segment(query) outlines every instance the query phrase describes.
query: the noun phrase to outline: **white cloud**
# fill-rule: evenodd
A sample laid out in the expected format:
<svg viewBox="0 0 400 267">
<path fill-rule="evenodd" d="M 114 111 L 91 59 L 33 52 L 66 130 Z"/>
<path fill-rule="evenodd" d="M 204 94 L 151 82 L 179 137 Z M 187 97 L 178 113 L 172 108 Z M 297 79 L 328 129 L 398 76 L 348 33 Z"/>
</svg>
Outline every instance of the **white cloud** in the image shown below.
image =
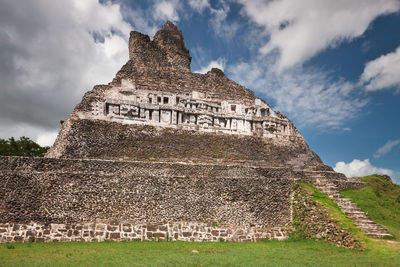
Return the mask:
<svg viewBox="0 0 400 267">
<path fill-rule="evenodd" d="M 369 159 L 362 160 L 354 159 L 352 162 L 348 163 L 342 162 L 344 161 L 338 162 L 337 162 L 335 167 L 334 168 L 335 171 L 338 172 L 345 174 L 348 177 L 356 177 L 365 176 L 373 174 L 383 174 L 391 176 L 392 176 L 396 173 L 393 170 L 375 167 L 370 163 Z"/>
<path fill-rule="evenodd" d="M 383 55 L 376 59 L 367 63 L 361 76 L 360 81 L 365 87 L 366 90 L 370 91 L 374 91 L 392 87 L 396 87 L 400 90 L 400 45 L 394 52 L 384 55 Z"/>
<path fill-rule="evenodd" d="M 214 60 L 210 62 L 209 63 L 209 64 L 203 67 L 199 70 L 193 72 L 201 73 L 203 74 L 209 71 L 213 68 L 217 68 L 222 70 L 223 71 L 224 71 L 225 65 L 225 59 L 221 58 L 216 59 L 218 60 Z"/>
<path fill-rule="evenodd" d="M 275 1 L 259 0 L 237 0 L 244 5 L 244 13 L 248 15 L 254 22 L 264 27 L 271 40 L 259 50 L 265 54 L 278 48 L 280 55 L 277 65 L 278 70 L 282 70 L 303 63 L 325 49 L 339 44 L 344 41 L 348 41 L 360 36 L 365 32 L 372 21 L 377 17 L 384 14 L 394 13 L 400 10 L 400 1 L 396 0 L 337 0 L 333 1 L 329 0 L 279 0 Z"/>
<path fill-rule="evenodd" d="M 389 140 L 387 143 L 378 149 L 376 153 L 374 154 L 374 158 L 380 158 L 381 156 L 385 155 L 390 152 L 393 148 L 399 144 L 400 144 L 400 140 Z"/>
<path fill-rule="evenodd" d="M 207 8 L 211 8 L 210 4 L 208 0 L 189 0 L 188 2 L 191 8 L 195 9 L 196 11 L 200 13 L 204 11 Z"/>
<path fill-rule="evenodd" d="M 244 62 L 228 68 L 228 72 L 233 79 L 253 89 L 259 94 L 276 109 L 286 114 L 300 126 L 312 126 L 321 130 L 325 129 L 340 128 L 343 130 L 343 124 L 348 120 L 357 116 L 359 112 L 367 103 L 367 99 L 357 95 L 357 88 L 352 84 L 342 80 L 331 80 L 327 74 L 313 69 L 304 69 L 285 71 L 279 74 L 271 70 L 270 66 L 272 65 L 275 59 L 263 57 L 249 64 Z"/>
<path fill-rule="evenodd" d="M 0 131 L 1 135 L 8 133 L 12 136 L 16 133 L 30 137 L 35 140 L 50 140 L 49 133 L 56 131 L 60 127 L 59 121 L 66 118 L 73 108 L 80 100 L 85 91 L 89 90 L 96 84 L 107 83 L 111 81 L 117 71 L 128 60 L 128 47 L 127 42 L 132 25 L 124 21 L 119 5 L 108 2 L 102 5 L 96 0 L 61 0 L 57 1 L 45 0 L 23 1 L 23 9 L 20 1 L 7 1 L 1 4 L 0 15 L 0 75 L 1 84 L 0 111 L 1 116 Z"/>
<path fill-rule="evenodd" d="M 37 143 L 42 146 L 52 146 L 57 136 L 58 132 L 54 131 L 50 132 L 48 132 L 40 133 L 36 140 Z"/>
<path fill-rule="evenodd" d="M 154 6 L 154 18 L 158 20 L 164 20 L 162 21 L 169 20 L 175 22 L 179 21 L 179 18 L 180 20 L 177 9 L 178 10 L 180 6 L 180 2 L 172 0 L 168 1 L 160 1 L 155 3 Z"/>
</svg>

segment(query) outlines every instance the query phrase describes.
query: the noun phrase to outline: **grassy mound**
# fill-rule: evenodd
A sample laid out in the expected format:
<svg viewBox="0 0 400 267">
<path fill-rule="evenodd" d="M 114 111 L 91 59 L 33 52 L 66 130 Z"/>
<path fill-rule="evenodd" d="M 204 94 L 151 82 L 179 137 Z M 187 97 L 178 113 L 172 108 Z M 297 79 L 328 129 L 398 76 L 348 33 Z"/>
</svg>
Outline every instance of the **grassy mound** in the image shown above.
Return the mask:
<svg viewBox="0 0 400 267">
<path fill-rule="evenodd" d="M 366 239 L 366 235 L 354 224 L 354 222 L 345 215 L 340 208 L 329 196 L 325 194 L 320 191 L 315 187 L 313 185 L 306 182 L 299 182 L 298 185 L 304 190 L 310 193 L 313 201 L 314 201 L 324 208 L 327 213 L 329 217 L 336 221 L 337 226 L 342 230 L 348 232 L 352 235 L 357 239 L 363 241 Z M 295 217 L 293 221 L 295 228 L 297 228 L 296 225 L 297 221 L 296 214 L 294 214 Z"/>
<path fill-rule="evenodd" d="M 335 245 L 351 248 L 363 248 L 360 241 L 366 239 L 366 236 L 355 225 L 350 219 L 345 216 L 337 204 L 325 194 L 324 194 L 312 185 L 306 182 L 299 182 L 295 187 L 293 202 L 293 227 L 298 231 L 293 234 L 296 236 L 302 236 L 309 239 L 319 240 L 323 240 Z"/>
<path fill-rule="evenodd" d="M 395 184 L 381 176 L 377 175 L 372 175 L 359 178 L 368 185 L 360 189 L 353 190 L 351 189 L 341 190 L 341 194 L 347 198 L 351 198 L 372 220 L 388 229 L 389 233 L 393 235 L 396 240 L 400 240 L 400 186 Z"/>
</svg>

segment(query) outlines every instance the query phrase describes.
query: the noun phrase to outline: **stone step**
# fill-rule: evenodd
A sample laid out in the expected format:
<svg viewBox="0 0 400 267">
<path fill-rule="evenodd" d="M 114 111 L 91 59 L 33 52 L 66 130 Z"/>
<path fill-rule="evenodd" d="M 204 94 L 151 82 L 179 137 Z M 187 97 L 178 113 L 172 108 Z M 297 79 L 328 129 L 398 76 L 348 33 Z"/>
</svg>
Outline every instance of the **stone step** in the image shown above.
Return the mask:
<svg viewBox="0 0 400 267">
<path fill-rule="evenodd" d="M 373 220 L 372 220 L 368 217 L 365 215 L 364 218 L 357 218 L 356 217 L 355 222 L 362 224 L 363 223 L 368 223 L 373 222 L 374 224 Z"/>
<path fill-rule="evenodd" d="M 387 232 L 387 230 L 379 226 L 373 226 L 369 227 L 363 226 L 359 226 L 359 228 L 366 232 Z"/>
<path fill-rule="evenodd" d="M 375 235 L 376 233 L 376 235 L 389 234 L 385 231 L 373 231 L 366 229 L 362 230 L 364 229 L 360 229 L 368 235 Z"/>
<path fill-rule="evenodd" d="M 342 195 L 338 193 L 336 194 L 331 194 L 333 195 L 328 194 L 328 196 L 332 199 L 338 198 L 342 197 Z"/>
<path fill-rule="evenodd" d="M 345 211 L 345 215 L 353 220 L 360 219 L 368 220 L 371 218 L 367 217 L 364 213 L 346 213 Z"/>
<path fill-rule="evenodd" d="M 339 199 L 335 199 L 335 201 L 340 202 L 349 202 L 353 203 L 351 199 L 347 198 L 337 198 Z"/>
<path fill-rule="evenodd" d="M 344 203 L 338 203 L 338 205 L 342 208 L 348 208 L 346 209 L 354 208 L 358 208 L 358 206 L 354 203 L 348 203 L 342 204 Z"/>
<path fill-rule="evenodd" d="M 353 220 L 354 221 L 359 221 L 361 222 L 359 223 L 363 223 L 371 221 L 373 221 L 363 213 L 346 213 L 345 211 L 345 215 Z M 364 220 L 364 222 L 362 222 L 359 220 Z"/>
<path fill-rule="evenodd" d="M 385 233 L 387 232 L 386 229 L 385 229 L 381 227 L 376 228 L 364 227 L 359 227 L 361 230 L 367 233 L 377 232 L 378 233 Z"/>
<path fill-rule="evenodd" d="M 364 213 L 360 208 L 356 207 L 343 207 L 342 210 L 344 212 L 360 212 Z"/>
<path fill-rule="evenodd" d="M 391 237 L 391 235 L 387 233 L 386 229 L 372 221 L 351 199 L 345 198 L 339 193 L 339 189 L 336 185 L 331 183 L 324 178 L 318 175 L 311 176 L 315 179 L 314 185 L 322 192 L 326 194 L 334 201 L 338 204 L 344 214 L 349 218 L 364 232 L 369 236 L 382 238 L 383 237 Z"/>
<path fill-rule="evenodd" d="M 367 233 L 368 236 L 381 238 L 386 237 L 392 237 L 392 235 L 388 233 Z"/>
<path fill-rule="evenodd" d="M 327 194 L 332 193 L 339 193 L 338 190 L 332 189 L 320 189 L 321 192 L 322 190 L 322 192 Z"/>
<path fill-rule="evenodd" d="M 317 182 L 313 184 L 317 187 L 326 188 L 324 187 L 337 188 L 335 189 L 339 188 L 334 184 L 327 184 L 323 182 Z"/>
<path fill-rule="evenodd" d="M 345 214 L 347 217 L 354 221 L 362 219 L 363 220 L 367 220 L 371 219 L 369 218 L 364 214 Z"/>
<path fill-rule="evenodd" d="M 334 188 L 338 189 L 338 187 L 336 185 L 332 184 L 326 184 L 322 182 L 318 183 L 315 183 L 315 186 L 323 188 Z"/>
<path fill-rule="evenodd" d="M 387 230 L 381 226 L 379 225 L 368 225 L 362 224 L 358 224 L 356 225 L 362 229 L 364 229 L 370 231 L 379 231 L 386 232 Z"/>
<path fill-rule="evenodd" d="M 367 218 L 355 218 L 353 221 L 357 224 L 367 224 L 372 222 L 374 223 L 371 219 Z"/>
</svg>

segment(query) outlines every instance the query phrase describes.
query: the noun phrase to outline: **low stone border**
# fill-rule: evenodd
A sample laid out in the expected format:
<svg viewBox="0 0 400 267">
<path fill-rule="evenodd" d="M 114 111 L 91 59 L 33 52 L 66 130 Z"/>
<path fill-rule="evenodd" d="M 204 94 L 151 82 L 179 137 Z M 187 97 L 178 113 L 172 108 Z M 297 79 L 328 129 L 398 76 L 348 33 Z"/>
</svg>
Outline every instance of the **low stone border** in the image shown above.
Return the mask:
<svg viewBox="0 0 400 267">
<path fill-rule="evenodd" d="M 129 223 L 95 223 L 73 224 L 53 224 L 45 225 L 32 222 L 29 224 L 24 224 L 10 223 L 0 224 L 0 242 L 41 242 L 64 241 L 74 241 L 97 242 L 108 240 L 121 241 L 217 241 L 254 242 L 269 239 L 273 239 L 282 240 L 287 238 L 289 228 L 281 227 L 266 228 L 258 227 L 239 227 L 223 226 L 192 222 L 167 223 L 163 224 L 147 224 L 137 225 Z"/>
</svg>

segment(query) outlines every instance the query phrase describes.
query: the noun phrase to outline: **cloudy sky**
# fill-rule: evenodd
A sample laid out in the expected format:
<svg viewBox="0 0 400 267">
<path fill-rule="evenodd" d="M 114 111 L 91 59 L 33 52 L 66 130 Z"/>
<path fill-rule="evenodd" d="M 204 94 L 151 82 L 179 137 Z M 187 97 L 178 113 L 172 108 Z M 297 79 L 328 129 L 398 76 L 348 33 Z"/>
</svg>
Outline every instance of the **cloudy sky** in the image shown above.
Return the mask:
<svg viewBox="0 0 400 267">
<path fill-rule="evenodd" d="M 350 177 L 374 173 L 389 174 L 400 183 L 400 0 L 394 0 L 225 0 L 134 0 L 99 0 L 0 0 L 0 138 L 28 136 L 43 145 L 51 145 L 60 126 L 59 121 L 65 119 L 84 94 L 96 84 L 108 83 L 128 58 L 127 43 L 130 30 L 136 30 L 152 36 L 167 20 L 171 20 L 182 30 L 192 57 L 192 71 L 204 72 L 215 66 L 223 69 L 228 77 L 252 89 L 276 109 L 289 116 L 301 132 L 312 149 L 320 155 L 324 162 Z"/>
</svg>

